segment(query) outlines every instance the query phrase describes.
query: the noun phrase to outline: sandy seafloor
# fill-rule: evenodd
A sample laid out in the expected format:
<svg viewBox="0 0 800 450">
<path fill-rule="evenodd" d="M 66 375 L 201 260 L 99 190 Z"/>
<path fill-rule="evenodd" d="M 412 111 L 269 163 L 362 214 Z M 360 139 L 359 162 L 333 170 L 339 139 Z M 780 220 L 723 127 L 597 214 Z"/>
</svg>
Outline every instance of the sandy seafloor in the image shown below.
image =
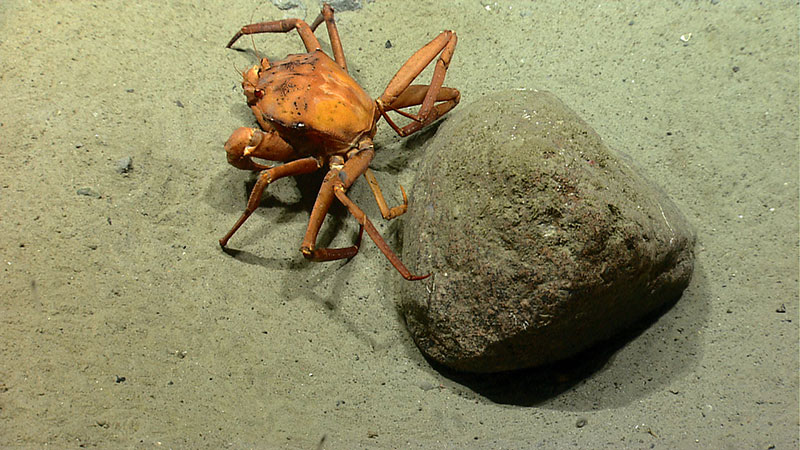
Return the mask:
<svg viewBox="0 0 800 450">
<path fill-rule="evenodd" d="M 697 229 L 696 272 L 682 299 L 650 325 L 614 347 L 609 356 L 578 379 L 554 384 L 534 371 L 475 382 L 441 374 L 422 357 L 408 335 L 397 308 L 399 276 L 369 240 L 351 262 L 308 263 L 298 251 L 319 178 L 286 179 L 271 185 L 262 206 L 231 242 L 238 255 L 224 254 L 216 243 L 242 211 L 253 177 L 228 165 L 221 146 L 235 127 L 254 124 L 241 92 L 239 70 L 255 62 L 255 53 L 226 50 L 223 44 L 246 22 L 299 15 L 314 20 L 317 3 L 285 13 L 266 1 L 62 2 L 6 0 L 0 3 L 0 263 L 0 447 L 51 448 L 101 447 L 353 449 L 525 448 L 798 448 L 798 6 L 792 1 L 523 2 L 374 0 L 359 11 L 336 14 L 351 72 L 373 97 L 379 95 L 401 63 L 442 29 L 456 29 L 460 40 L 445 84 L 461 89 L 464 104 L 502 88 L 550 89 L 588 121 L 613 148 L 626 152 L 673 198 Z M 399 201 L 397 183 L 410 186 L 430 133 L 401 141 L 383 122 L 377 137 L 376 173 L 392 203 Z M 337 207 L 321 235 L 322 244 L 349 245 L 356 222 Z M 350 190 L 395 249 L 398 226 L 383 221 L 363 180 Z M 303 50 L 294 34 L 257 37 L 256 48 L 271 59 Z M 119 175 L 116 162 L 131 156 L 134 171 Z M 328 50 L 326 32 L 317 32 Z"/>
</svg>

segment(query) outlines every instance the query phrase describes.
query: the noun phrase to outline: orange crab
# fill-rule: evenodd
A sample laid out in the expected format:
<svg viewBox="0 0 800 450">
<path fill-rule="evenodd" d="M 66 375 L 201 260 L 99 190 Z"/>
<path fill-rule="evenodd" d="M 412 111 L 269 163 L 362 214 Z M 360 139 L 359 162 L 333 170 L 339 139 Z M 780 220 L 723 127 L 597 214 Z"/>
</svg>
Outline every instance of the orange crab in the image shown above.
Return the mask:
<svg viewBox="0 0 800 450">
<path fill-rule="evenodd" d="M 385 219 L 392 219 L 407 211 L 408 200 L 402 186 L 403 204 L 389 209 L 369 165 L 374 156 L 373 139 L 378 121 L 382 116 L 400 136 L 409 136 L 455 107 L 461 98 L 458 90 L 442 86 L 457 40 L 454 31 L 444 31 L 414 54 L 399 70 L 380 97 L 373 101 L 348 73 L 344 54 L 330 5 L 324 4 L 321 13 L 310 26 L 301 19 L 290 19 L 245 25 L 227 44 L 228 49 L 243 35 L 297 30 L 308 53 L 288 55 L 284 60 L 274 61 L 262 58 L 259 64 L 244 72 L 242 84 L 247 101 L 261 128 L 238 128 L 225 144 L 228 162 L 237 168 L 260 172 L 244 212 L 230 230 L 219 242 L 222 248 L 259 205 L 264 189 L 272 182 L 283 177 L 310 173 L 327 166 L 328 172 L 321 185 L 300 250 L 308 260 L 327 261 L 353 257 L 358 251 L 364 230 L 405 279 L 418 280 L 428 277 L 413 275 L 386 243 L 364 212 L 348 198 L 346 191 L 361 175 L 365 176 Z M 316 239 L 334 197 L 343 203 L 360 224 L 359 234 L 355 245 L 343 248 L 316 248 Z M 313 31 L 324 21 L 327 27 L 334 58 L 333 60 L 322 51 Z M 438 56 L 430 85 L 411 85 L 412 81 Z M 394 111 L 412 120 L 401 128 L 388 116 L 387 111 Z M 274 167 L 262 164 L 251 158 L 282 162 Z M 420 105 L 416 115 L 400 109 Z"/>
</svg>

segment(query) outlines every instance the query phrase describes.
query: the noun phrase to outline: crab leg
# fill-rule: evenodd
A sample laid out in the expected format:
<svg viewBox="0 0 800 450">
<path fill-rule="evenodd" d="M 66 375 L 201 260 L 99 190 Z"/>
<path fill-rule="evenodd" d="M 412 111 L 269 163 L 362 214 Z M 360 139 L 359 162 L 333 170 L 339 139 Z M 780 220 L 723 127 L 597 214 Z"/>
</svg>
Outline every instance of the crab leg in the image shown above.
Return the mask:
<svg viewBox="0 0 800 450">
<path fill-rule="evenodd" d="M 409 85 L 389 106 L 394 109 L 405 108 L 411 106 L 420 105 L 426 96 L 430 88 L 430 85 Z M 438 102 L 454 102 L 448 111 L 460 101 L 460 93 L 457 89 L 443 86 L 440 88 L 435 101 Z M 402 114 L 401 110 L 397 112 Z"/>
<path fill-rule="evenodd" d="M 351 258 L 357 254 L 359 249 L 363 231 L 363 226 L 359 230 L 359 235 L 354 245 L 349 247 L 339 248 L 315 248 L 315 243 L 319 232 L 330 207 L 334 197 L 333 190 L 333 184 L 335 180 L 339 175 L 341 169 L 331 169 L 326 175 L 322 183 L 310 217 L 306 233 L 300 249 L 306 259 L 314 261 L 328 261 Z"/>
<path fill-rule="evenodd" d="M 326 261 L 353 257 L 358 251 L 358 245 L 351 247 L 339 249 L 315 249 L 314 245 L 317 235 L 334 196 L 344 204 L 360 224 L 359 242 L 362 230 L 366 230 L 370 237 L 391 263 L 406 280 L 417 280 L 425 278 L 430 275 L 420 276 L 412 275 L 399 258 L 391 249 L 363 211 L 346 196 L 346 191 L 356 179 L 367 171 L 369 164 L 374 156 L 374 150 L 370 145 L 351 157 L 340 169 L 334 168 L 327 174 L 321 188 L 312 212 L 305 238 L 301 247 L 301 251 L 306 258 L 315 261 Z"/>
<path fill-rule="evenodd" d="M 230 48 L 241 36 L 260 33 L 287 32 L 296 28 L 306 48 L 307 52 L 312 52 L 321 48 L 319 43 L 312 30 L 304 20 L 295 18 L 283 20 L 257 23 L 244 26 L 233 37 L 225 47 Z"/>
<path fill-rule="evenodd" d="M 334 19 L 334 10 L 328 3 L 324 3 L 322 10 L 310 27 L 313 33 L 324 19 L 330 39 L 330 41 L 334 56 L 334 60 L 347 72 L 347 66 L 341 41 Z"/>
<path fill-rule="evenodd" d="M 417 131 L 426 124 L 416 116 L 402 111 L 401 108 L 418 105 L 422 104 L 430 89 L 429 85 L 411 85 L 398 97 L 390 105 L 384 105 L 384 110 L 392 110 L 412 120 L 412 122 L 401 128 L 386 114 L 383 115 L 388 124 L 401 136 L 407 136 Z M 457 89 L 446 87 L 441 87 L 434 102 L 443 102 L 434 105 L 430 111 L 427 122 L 430 122 L 443 115 L 455 107 L 460 102 L 460 93 Z"/>
<path fill-rule="evenodd" d="M 237 221 L 224 237 L 219 240 L 220 246 L 225 247 L 228 241 L 232 236 L 258 207 L 264 190 L 271 182 L 283 177 L 311 173 L 315 171 L 320 167 L 320 163 L 318 159 L 314 157 L 308 157 L 293 161 L 277 166 L 262 171 L 251 193 L 245 210 Z"/>
<path fill-rule="evenodd" d="M 374 242 L 384 254 L 390 262 L 406 280 L 412 281 L 424 279 L 430 276 L 430 273 L 422 276 L 414 275 L 407 269 L 397 255 L 391 249 L 363 211 L 346 196 L 346 192 L 343 186 L 340 184 L 334 187 L 334 191 L 337 198 L 347 207 L 350 212 L 359 222 Z"/>
<path fill-rule="evenodd" d="M 398 134 L 405 137 L 433 121 L 440 115 L 440 108 L 434 108 L 434 104 L 440 96 L 440 91 L 457 42 L 457 38 L 454 32 L 448 30 L 443 32 L 415 53 L 400 69 L 392 79 L 384 92 L 376 101 L 382 115 Z M 434 59 L 439 54 L 430 84 L 422 97 L 420 109 L 416 115 L 410 117 L 415 121 L 402 128 L 397 127 L 389 118 L 386 112 L 400 106 L 395 106 L 395 101 L 411 88 L 411 83 Z M 409 94 L 410 97 L 419 97 L 418 88 L 413 86 L 414 91 Z M 454 98 L 445 99 L 455 101 L 445 112 L 457 104 L 458 94 Z"/>
<path fill-rule="evenodd" d="M 396 206 L 390 209 L 383 195 L 377 180 L 371 170 L 367 169 L 364 174 L 372 191 L 384 219 L 390 220 L 403 214 L 407 211 L 408 201 L 407 195 L 401 185 L 400 187 L 403 198 L 403 205 Z"/>
<path fill-rule="evenodd" d="M 334 198 L 333 188 L 336 181 L 343 178 L 346 187 L 351 186 L 358 176 L 366 170 L 371 159 L 365 161 L 361 158 L 353 158 L 345 163 L 343 156 L 333 155 L 329 162 L 331 168 L 323 180 L 311 213 L 306 233 L 300 249 L 305 258 L 315 261 L 329 261 L 350 258 L 358 254 L 363 226 L 359 231 L 359 237 L 356 244 L 350 247 L 342 248 L 315 248 L 316 239 Z"/>
</svg>

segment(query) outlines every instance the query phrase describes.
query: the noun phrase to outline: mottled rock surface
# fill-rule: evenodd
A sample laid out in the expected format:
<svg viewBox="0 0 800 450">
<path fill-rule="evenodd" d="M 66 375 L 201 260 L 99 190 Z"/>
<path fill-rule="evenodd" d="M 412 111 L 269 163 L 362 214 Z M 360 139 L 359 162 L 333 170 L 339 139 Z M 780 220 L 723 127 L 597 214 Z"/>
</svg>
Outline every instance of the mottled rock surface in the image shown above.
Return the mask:
<svg viewBox="0 0 800 450">
<path fill-rule="evenodd" d="M 659 307 L 678 298 L 692 277 L 694 233 L 680 212 L 658 187 L 644 178 L 622 156 L 608 149 L 594 130 L 552 94 L 546 92 L 514 90 L 492 94 L 455 110 L 432 137 L 413 187 L 413 204 L 404 220 L 402 259 L 416 273 L 434 273 L 428 280 L 402 283 L 402 309 L 417 346 L 430 358 L 453 369 L 472 372 L 495 372 L 547 364 L 570 356 L 620 332 Z"/>
</svg>

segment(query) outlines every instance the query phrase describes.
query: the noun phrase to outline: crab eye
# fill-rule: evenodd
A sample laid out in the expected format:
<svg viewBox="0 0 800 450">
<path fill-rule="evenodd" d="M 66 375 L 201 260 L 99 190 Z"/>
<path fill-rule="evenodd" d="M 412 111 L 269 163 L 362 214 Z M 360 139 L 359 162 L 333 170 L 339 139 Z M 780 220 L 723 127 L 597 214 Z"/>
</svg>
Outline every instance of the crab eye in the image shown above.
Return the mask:
<svg viewBox="0 0 800 450">
<path fill-rule="evenodd" d="M 264 96 L 264 91 L 260 89 L 255 89 L 254 92 L 254 96 L 258 99 L 262 99 Z"/>
</svg>

